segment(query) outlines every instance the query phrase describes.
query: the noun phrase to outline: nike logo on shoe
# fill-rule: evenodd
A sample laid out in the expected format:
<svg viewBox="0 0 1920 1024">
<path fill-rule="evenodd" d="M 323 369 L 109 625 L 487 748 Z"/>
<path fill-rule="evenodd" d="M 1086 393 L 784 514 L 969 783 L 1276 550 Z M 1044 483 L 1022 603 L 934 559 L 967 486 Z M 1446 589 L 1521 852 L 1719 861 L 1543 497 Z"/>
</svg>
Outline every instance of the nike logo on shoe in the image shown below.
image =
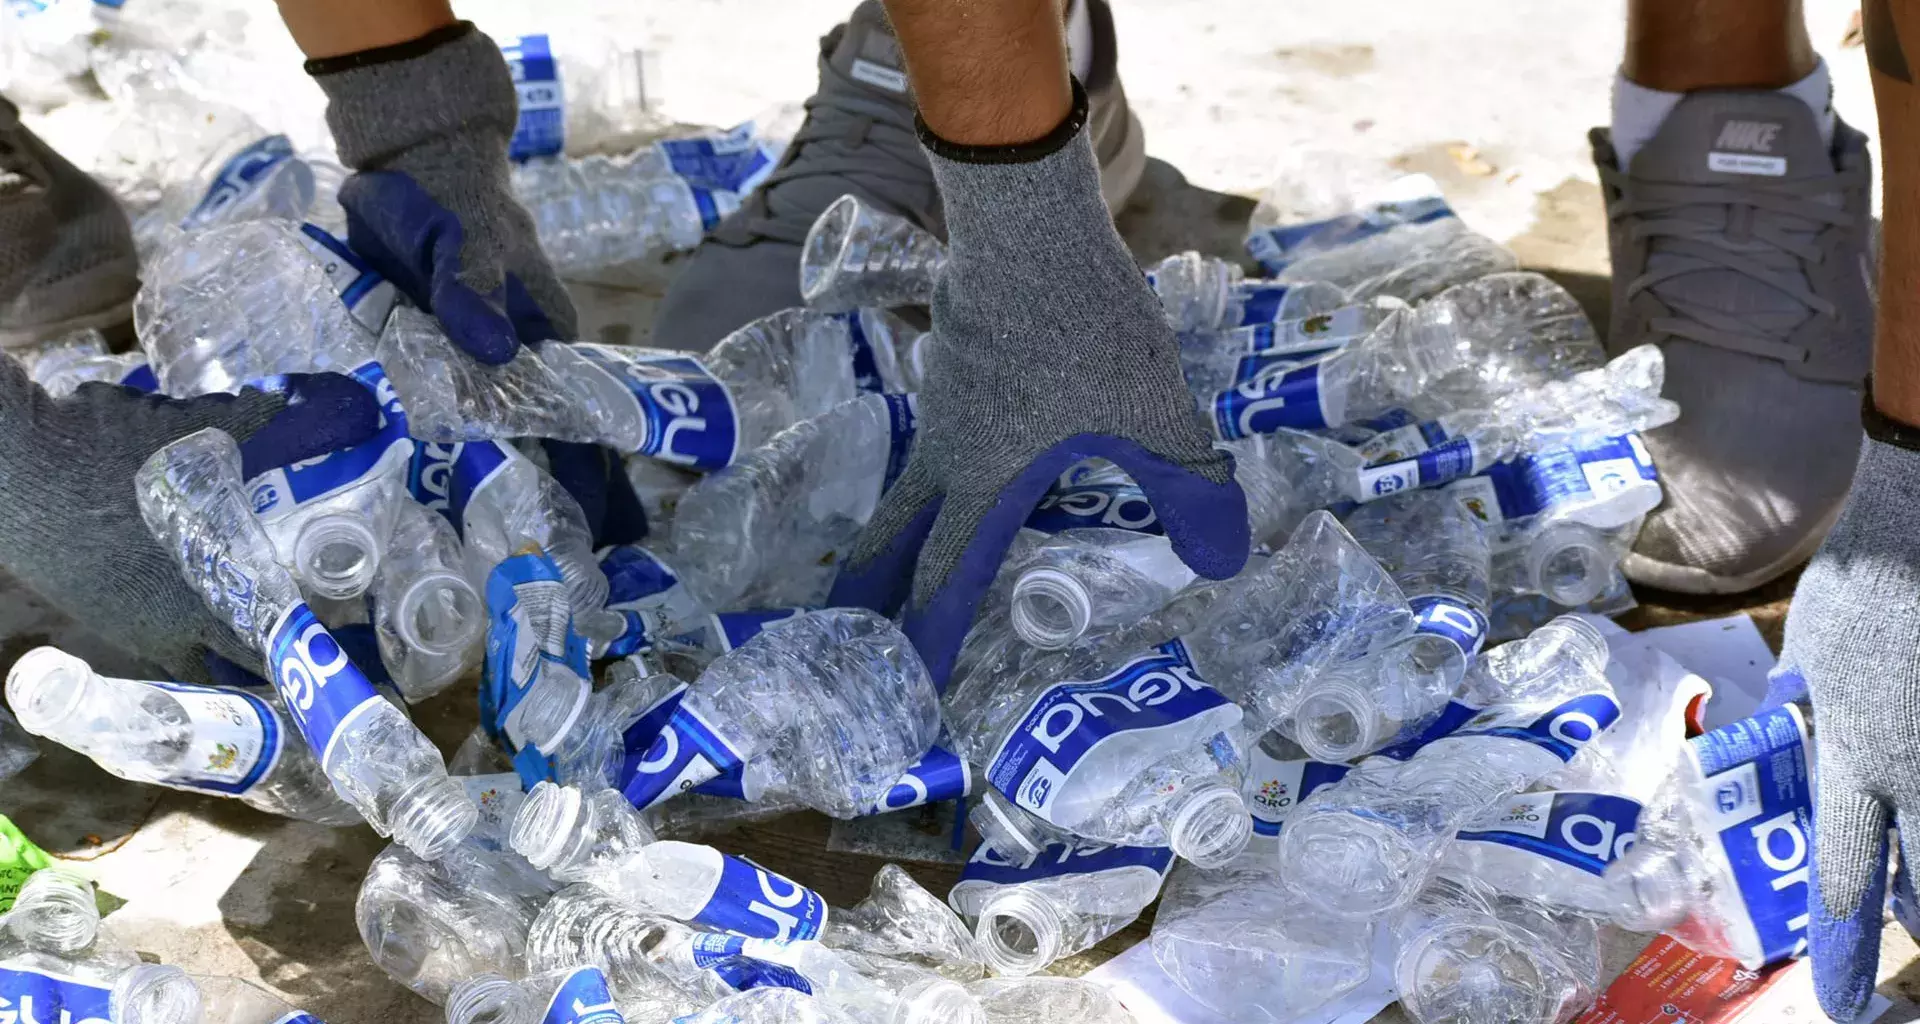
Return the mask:
<svg viewBox="0 0 1920 1024">
<path fill-rule="evenodd" d="M 1722 123 L 1712 150 L 1707 155 L 1708 169 L 1714 172 L 1775 177 L 1785 176 L 1787 170 L 1787 159 L 1772 155 L 1776 142 L 1784 127 L 1781 123 L 1740 119 L 1730 119 Z"/>
</svg>

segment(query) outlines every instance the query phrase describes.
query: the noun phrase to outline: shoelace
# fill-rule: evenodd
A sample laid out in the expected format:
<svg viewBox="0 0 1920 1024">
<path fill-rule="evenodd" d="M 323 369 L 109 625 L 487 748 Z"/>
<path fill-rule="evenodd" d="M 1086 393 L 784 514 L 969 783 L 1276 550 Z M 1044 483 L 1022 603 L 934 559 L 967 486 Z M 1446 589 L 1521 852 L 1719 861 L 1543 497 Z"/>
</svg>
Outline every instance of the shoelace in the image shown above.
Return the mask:
<svg viewBox="0 0 1920 1024">
<path fill-rule="evenodd" d="M 806 101 L 807 118 L 790 143 L 791 156 L 755 190 L 743 206 L 741 219 L 715 233 L 736 244 L 759 238 L 801 244 L 812 225 L 812 216 L 779 216 L 769 204 L 782 183 L 821 177 L 857 177 L 871 195 L 905 210 L 915 205 L 917 193 L 927 187 L 931 176 L 920 154 L 910 104 L 875 98 L 823 59 L 821 91 Z M 887 159 L 876 161 L 873 150 Z"/>
<path fill-rule="evenodd" d="M 1830 177 L 1749 186 L 1631 182 L 1623 170 L 1601 167 L 1602 182 L 1623 196 L 1608 207 L 1610 221 L 1635 216 L 1630 240 L 1655 242 L 1665 265 L 1642 274 L 1628 284 L 1628 300 L 1675 278 L 1702 271 L 1731 271 L 1786 295 L 1818 316 L 1831 317 L 1838 313 L 1835 303 L 1810 289 L 1804 269 L 1823 261 L 1816 237 L 1824 228 L 1852 226 L 1855 218 L 1841 206 L 1818 198 L 1868 186 L 1865 169 L 1855 166 Z M 1806 362 L 1812 353 L 1805 347 L 1783 340 L 1788 330 L 1773 332 L 1756 321 L 1693 305 L 1683 310 L 1663 301 L 1671 315 L 1650 319 L 1649 326 L 1654 333 L 1788 363 Z M 1802 275 L 1782 272 L 1780 255 L 1793 259 Z M 1737 241 L 1730 227 L 1737 224 L 1740 232 Z"/>
</svg>

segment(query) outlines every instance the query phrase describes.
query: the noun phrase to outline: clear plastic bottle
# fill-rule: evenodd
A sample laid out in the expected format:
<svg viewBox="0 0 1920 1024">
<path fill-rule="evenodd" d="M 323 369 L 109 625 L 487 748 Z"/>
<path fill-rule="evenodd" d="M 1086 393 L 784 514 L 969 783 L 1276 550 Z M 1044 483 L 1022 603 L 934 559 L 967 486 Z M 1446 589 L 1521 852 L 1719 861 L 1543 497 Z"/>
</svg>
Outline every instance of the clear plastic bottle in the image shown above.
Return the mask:
<svg viewBox="0 0 1920 1024">
<path fill-rule="evenodd" d="M 1630 930 L 1665 930 L 1699 952 L 1740 961 L 1751 970 L 1805 952 L 1807 937 L 1805 912 L 1811 863 L 1813 742 L 1798 706 L 1787 704 L 1692 739 L 1673 776 L 1650 798 L 1639 816 L 1636 841 L 1605 874 L 1617 902 L 1616 921 Z"/>
<path fill-rule="evenodd" d="M 674 1020 L 725 997 L 733 990 L 715 972 L 690 968 L 670 955 L 674 938 L 692 933 L 678 922 L 644 912 L 628 901 L 592 884 L 576 884 L 562 889 L 542 906 L 526 934 L 526 969 L 537 972 L 557 970 L 571 965 L 592 964 L 604 971 L 614 995 L 628 1014 L 642 1020 Z"/>
<path fill-rule="evenodd" d="M 999 975 L 1016 977 L 1037 973 L 1060 958 L 1089 948 L 1131 923 L 1157 896 L 1175 855 L 1168 849 L 1060 845 L 1024 861 L 1009 861 L 985 844 L 976 849 L 947 900 L 961 916 L 975 921 L 975 938 L 989 967 Z"/>
<path fill-rule="evenodd" d="M 926 889 L 897 864 L 886 864 L 875 874 L 867 897 L 849 907 L 835 909 L 818 939 L 826 946 L 840 951 L 887 958 L 918 965 L 960 982 L 977 980 L 985 970 L 980 951 L 970 931 L 949 906 Z"/>
<path fill-rule="evenodd" d="M 862 307 L 889 307 L 928 304 L 931 300 L 934 283 L 948 259 L 945 245 L 931 233 L 900 216 L 875 209 L 852 194 L 842 196 L 827 207 L 809 230 L 803 245 L 800 267 L 800 292 L 808 307 L 825 312 L 846 312 Z"/>
<path fill-rule="evenodd" d="M 989 1024 L 1053 1024 L 1070 1021 L 1080 1024 L 1130 1024 L 1136 1019 L 1109 990 L 1096 983 L 1077 978 L 1031 976 L 1018 978 L 1002 977 L 984 979 L 968 986 L 968 991 L 979 1000 L 986 1012 Z"/>
<path fill-rule="evenodd" d="M 1195 575 L 1177 555 L 1166 535 L 1107 528 L 1065 530 L 1039 546 L 1023 563 L 1011 594 L 1010 625 L 1023 641 L 1042 649 L 1064 648 L 1090 631 L 1101 632 L 1137 621 L 1158 611 L 1180 590 L 1194 581 Z"/>
<path fill-rule="evenodd" d="M 441 514 L 460 532 L 465 551 L 468 580 L 480 591 L 493 568 L 530 545 L 538 546 L 558 567 L 566 582 L 570 604 L 577 615 L 595 612 L 605 607 L 609 585 L 594 556 L 591 533 L 583 510 L 561 484 L 514 448 L 492 440 L 451 444 L 423 443 L 416 446 L 408 483 L 415 499 Z"/>
<path fill-rule="evenodd" d="M 136 952 L 98 942 L 99 915 L 92 884 L 58 869 L 41 869 L 26 879 L 9 911 L 0 918 L 0 999 L 42 1020 L 111 1021 L 115 1024 L 196 1024 L 200 1020 L 201 996 L 191 979 L 177 967 L 144 963 Z"/>
<path fill-rule="evenodd" d="M 272 544 L 256 519 L 240 480 L 238 448 L 230 436 L 210 427 L 159 449 L 136 474 L 136 490 L 145 522 L 162 547 L 173 553 L 188 583 L 201 594 L 213 611 L 262 652 L 266 674 L 278 686 L 286 708 L 339 795 L 358 810 L 374 828 L 431 858 L 452 847 L 472 828 L 478 812 L 467 794 L 447 774 L 439 752 L 399 709 L 380 695 L 303 602 L 291 577 L 275 562 Z"/>
<path fill-rule="evenodd" d="M 1417 1024 L 1479 1024 L 1493 1020 L 1518 1024 L 1564 1024 L 1591 1005 L 1600 988 L 1601 968 L 1598 933 L 1593 919 L 1500 895 L 1484 885 L 1442 879 L 1430 883 L 1392 925 L 1397 952 L 1394 975 L 1402 1007 Z"/>
<path fill-rule="evenodd" d="M 691 488 L 677 505 L 672 549 L 665 555 L 700 609 L 731 609 L 756 584 L 772 590 L 758 595 L 766 605 L 823 604 L 839 563 L 871 517 L 886 486 L 904 469 L 916 426 L 911 395 L 866 395 L 785 429 L 769 441 Z"/>
<path fill-rule="evenodd" d="M 418 703 L 446 689 L 478 664 L 479 648 L 485 632 L 486 614 L 481 597 L 468 578 L 460 539 L 445 518 L 410 500 L 398 503 L 393 532 L 380 568 L 370 588 L 373 618 L 383 662 L 408 703 Z"/>
<path fill-rule="evenodd" d="M 648 750 L 628 760 L 636 771 L 622 783 L 625 794 L 637 807 L 647 808 L 737 766 L 766 756 L 788 793 L 834 817 L 852 818 L 872 808 L 934 743 L 940 732 L 940 702 L 925 668 L 909 642 L 892 623 L 867 611 L 837 609 L 802 614 L 773 625 L 712 663 L 689 688 Z"/>
<path fill-rule="evenodd" d="M 1313 759 L 1331 762 L 1351 761 L 1415 730 L 1447 705 L 1486 638 L 1488 627 L 1490 553 L 1482 524 L 1450 497 L 1435 491 L 1415 491 L 1361 506 L 1344 521 L 1351 534 L 1386 567 L 1405 594 L 1415 617 L 1414 634 L 1369 656 L 1321 674 L 1303 692 L 1293 718 L 1292 735 Z"/>
<path fill-rule="evenodd" d="M 1477 661 L 1469 672 L 1462 700 L 1487 709 L 1454 732 L 1426 744 L 1405 761 L 1370 758 L 1337 783 L 1322 788 L 1290 814 L 1279 838 L 1283 881 L 1293 893 L 1331 915 L 1353 918 L 1373 917 L 1408 903 L 1419 891 L 1458 829 L 1486 812 L 1496 802 L 1521 791 L 1562 766 L 1617 719 L 1621 711 L 1604 672 L 1609 658 L 1605 642 L 1585 620 L 1563 615 L 1522 640 L 1496 648 Z"/>
<path fill-rule="evenodd" d="M 1147 276 L 1176 331 L 1184 333 L 1227 331 L 1237 327 L 1294 320 L 1332 311 L 1346 304 L 1346 293 L 1336 286 L 1315 282 L 1284 284 L 1276 281 L 1244 280 L 1239 265 L 1190 250 L 1167 257 L 1147 270 Z"/>
<path fill-rule="evenodd" d="M 454 984 L 486 971 L 517 978 L 527 973 L 528 931 L 555 888 L 554 883 L 514 854 L 492 847 L 490 838 L 477 833 L 438 859 L 428 862 L 396 843 L 372 859 L 354 907 L 357 927 L 375 965 L 399 983 L 437 1005 L 443 1005 Z"/>
<path fill-rule="evenodd" d="M 1216 415 L 1237 395 L 1251 397 L 1268 382 L 1352 344 L 1366 341 L 1384 330 L 1406 331 L 1409 321 L 1408 307 L 1397 300 L 1383 298 L 1357 304 L 1350 304 L 1285 320 L 1257 323 L 1214 332 L 1183 336 L 1181 355 L 1182 369 L 1190 390 L 1205 404 L 1210 403 Z"/>
<path fill-rule="evenodd" d="M 39 750 L 32 738 L 13 715 L 4 708 L 0 708 L 0 780 L 7 779 L 23 771 L 39 757 Z"/>
<path fill-rule="evenodd" d="M 717 930 L 768 938 L 814 938 L 827 920 L 828 908 L 819 895 L 780 876 L 701 844 L 654 840 L 640 813 L 624 803 L 617 790 L 603 790 L 588 798 L 573 788 L 541 783 L 529 795 L 515 820 L 510 839 L 513 849 L 561 882 L 592 882 L 657 913 Z"/>
<path fill-rule="evenodd" d="M 445 1008 L 446 1024 L 626 1024 L 626 1019 L 610 994 L 606 977 L 597 966 L 580 966 L 536 973 L 516 981 L 494 973 L 480 974 L 462 981 L 449 993 Z"/>
<path fill-rule="evenodd" d="M 1175 868 L 1162 893 L 1151 936 L 1151 949 L 1161 968 L 1189 997 L 1228 1020 L 1250 1024 L 1286 1024 L 1365 982 L 1372 971 L 1374 924 L 1339 920 L 1308 912 L 1280 883 L 1270 850 L 1251 850 L 1228 865 L 1206 871 L 1187 864 Z"/>
<path fill-rule="evenodd" d="M 89 756 L 106 771 L 122 778 L 233 797 L 264 812 L 339 826 L 358 823 L 361 815 L 337 795 L 313 754 L 290 740 L 283 716 L 268 702 L 250 694 L 207 687 L 102 677 L 79 659 L 52 647 L 38 647 L 19 657 L 5 680 L 8 701 L 24 715 L 27 728 Z"/>
<path fill-rule="evenodd" d="M 539 243 L 562 273 L 589 272 L 646 260 L 666 252 L 692 249 L 706 232 L 739 206 L 737 195 L 694 185 L 658 166 L 651 149 L 626 156 L 590 155 L 575 159 L 529 161 L 514 166 L 513 192 L 532 217 Z"/>
<path fill-rule="evenodd" d="M 409 305 L 395 306 L 380 334 L 375 352 L 406 412 L 409 432 L 417 439 L 445 444 L 493 439 L 535 437 L 590 443 L 602 438 L 587 413 L 559 375 L 530 347 L 522 347 L 509 362 L 496 366 L 479 363 L 452 342 L 434 317 Z"/>
</svg>

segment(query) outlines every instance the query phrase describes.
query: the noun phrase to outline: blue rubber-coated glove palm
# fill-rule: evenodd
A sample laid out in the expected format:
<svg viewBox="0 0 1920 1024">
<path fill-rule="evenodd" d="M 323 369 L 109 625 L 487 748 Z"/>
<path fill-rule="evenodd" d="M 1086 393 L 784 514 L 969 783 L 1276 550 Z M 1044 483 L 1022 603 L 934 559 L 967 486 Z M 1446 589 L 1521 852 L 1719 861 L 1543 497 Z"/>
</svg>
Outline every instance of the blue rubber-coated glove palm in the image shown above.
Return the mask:
<svg viewBox="0 0 1920 1024">
<path fill-rule="evenodd" d="M 238 440 L 246 477 L 367 441 L 377 430 L 379 411 L 371 392 L 349 377 L 327 374 L 288 376 L 281 391 L 244 390 L 240 395 L 211 395 L 180 401 L 104 384 L 84 384 L 73 397 L 51 400 L 13 360 L 0 358 L 0 545 L 0 568 L 104 639 L 188 682 L 208 681 L 206 654 L 213 651 L 243 664 L 259 663 L 259 655 L 214 614 L 182 577 L 175 561 L 146 530 L 135 496 L 134 475 L 155 449 L 209 426 L 224 430 Z"/>
<path fill-rule="evenodd" d="M 349 246 L 421 308 L 435 314 L 454 342 L 481 362 L 497 364 L 510 360 L 520 345 L 575 337 L 577 315 L 566 291 L 538 242 L 532 218 L 512 195 L 507 152 L 517 119 L 517 93 L 505 61 L 493 42 L 465 22 L 397 46 L 309 62 L 308 68 L 329 98 L 327 117 L 343 161 L 358 172 L 341 189 L 340 201 L 347 214 Z"/>
<path fill-rule="evenodd" d="M 1802 577 L 1789 610 L 1784 647 L 1771 700 L 1789 699 L 1802 689 L 1811 699 L 1816 752 L 1809 938 L 1817 997 L 1834 1020 L 1852 1020 L 1871 1001 L 1878 964 L 1887 883 L 1889 827 L 1899 830 L 1903 866 L 1920 859 L 1920 453 L 1866 439 L 1850 495 L 1836 525 Z M 1904 868 L 1896 880 L 1896 912 L 1909 931 L 1920 935 L 1911 879 Z"/>
<path fill-rule="evenodd" d="M 942 689 L 980 602 L 1014 537 L 1052 482 L 1072 463 L 1097 456 L 1116 463 L 1141 484 L 1179 555 L 1201 576 L 1224 579 L 1241 569 L 1250 548 L 1245 499 L 1180 374 L 1177 340 L 1117 232 L 1100 194 L 1096 164 L 1083 129 L 1084 98 L 1077 89 L 1076 113 L 1052 136 L 1017 153 L 960 149 L 922 132 L 947 211 L 951 256 L 933 299 L 934 342 L 920 399 L 919 428 L 909 465 L 886 496 L 836 584 L 832 602 L 890 612 L 911 595 L 904 627 Z"/>
</svg>

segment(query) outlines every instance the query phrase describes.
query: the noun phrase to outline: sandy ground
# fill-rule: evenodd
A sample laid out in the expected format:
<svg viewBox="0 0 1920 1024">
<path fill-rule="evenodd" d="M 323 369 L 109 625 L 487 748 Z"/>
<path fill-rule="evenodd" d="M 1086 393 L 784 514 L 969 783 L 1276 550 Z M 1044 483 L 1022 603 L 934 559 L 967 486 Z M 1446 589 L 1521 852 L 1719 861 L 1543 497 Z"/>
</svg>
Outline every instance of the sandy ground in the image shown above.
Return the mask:
<svg viewBox="0 0 1920 1024">
<path fill-rule="evenodd" d="M 1604 224 L 1584 139 L 1587 127 L 1602 123 L 1623 32 L 1616 0 L 1407 0 L 1116 0 L 1123 80 L 1146 129 L 1151 163 L 1140 191 L 1117 218 L 1142 261 L 1187 247 L 1234 256 L 1257 192 L 1278 174 L 1326 164 L 1320 154 L 1345 153 L 1337 168 L 1360 179 L 1408 169 L 1434 174 L 1465 218 L 1570 286 L 1598 317 L 1607 299 Z M 367 861 L 383 844 L 367 829 L 333 831 L 269 819 L 232 803 L 119 783 L 77 756 L 57 749 L 0 793 L 0 808 L 51 850 L 78 861 L 129 904 L 108 919 L 108 931 L 154 957 L 200 972 L 256 976 L 335 1024 L 436 1021 L 440 1012 L 384 979 L 368 962 L 352 925 L 352 902 Z M 654 53 L 665 115 L 684 123 L 728 124 L 803 98 L 812 89 L 817 38 L 847 11 L 845 0 L 677 0 L 621 10 L 612 39 Z M 802 816 L 740 833 L 732 846 L 819 888 L 835 903 L 858 898 L 879 861 L 824 852 L 825 821 Z M 591 336 L 641 342 L 669 268 L 574 284 Z M 36 643 L 57 642 L 113 671 L 134 666 L 14 587 L 0 591 L 0 668 Z M 1861 53 L 1838 47 L 1850 8 L 1844 0 L 1808 0 L 1813 39 L 1830 61 L 1841 115 L 1872 133 L 1871 102 Z M 1776 645 L 1791 580 L 1741 598 L 1696 600 L 1646 593 L 1629 626 L 1748 609 Z M 1888 1020 L 1920 1020 L 1920 971 L 1913 943 L 1895 926 L 1890 928 L 1881 989 L 1898 1002 Z M 532 30 L 582 17 L 584 3 L 499 3 L 456 6 L 484 22 Z M 475 720 L 471 695 L 419 708 L 423 728 L 450 750 Z M 77 155 L 100 144 L 82 110 L 29 118 Z M 295 76 L 273 100 L 296 129 L 312 134 L 313 97 Z M 1146 934 L 1139 925 L 1064 967 L 1078 973 Z M 1614 971 L 1638 948 L 1636 939 L 1614 937 L 1606 960 Z M 914 870 L 939 892 L 955 875 L 951 867 L 923 864 Z"/>
</svg>

